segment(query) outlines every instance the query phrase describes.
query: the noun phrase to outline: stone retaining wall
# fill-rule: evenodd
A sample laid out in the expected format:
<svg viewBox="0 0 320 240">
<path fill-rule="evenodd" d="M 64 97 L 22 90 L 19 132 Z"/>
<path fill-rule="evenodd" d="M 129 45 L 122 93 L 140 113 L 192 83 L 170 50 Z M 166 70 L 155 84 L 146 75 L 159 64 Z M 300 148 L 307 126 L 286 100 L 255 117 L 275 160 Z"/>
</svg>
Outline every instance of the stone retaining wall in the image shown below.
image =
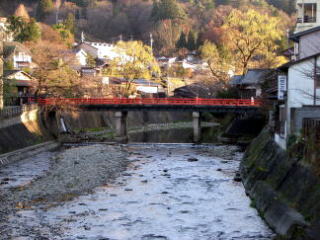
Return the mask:
<svg viewBox="0 0 320 240">
<path fill-rule="evenodd" d="M 320 177 L 314 172 L 312 168 L 301 160 L 300 161 L 291 157 L 274 142 L 272 136 L 266 128 L 252 143 L 248 149 L 241 164 L 241 173 L 246 191 L 253 201 L 253 205 L 257 208 L 261 215 L 275 232 L 284 237 L 280 239 L 297 240 L 320 240 Z"/>
</svg>

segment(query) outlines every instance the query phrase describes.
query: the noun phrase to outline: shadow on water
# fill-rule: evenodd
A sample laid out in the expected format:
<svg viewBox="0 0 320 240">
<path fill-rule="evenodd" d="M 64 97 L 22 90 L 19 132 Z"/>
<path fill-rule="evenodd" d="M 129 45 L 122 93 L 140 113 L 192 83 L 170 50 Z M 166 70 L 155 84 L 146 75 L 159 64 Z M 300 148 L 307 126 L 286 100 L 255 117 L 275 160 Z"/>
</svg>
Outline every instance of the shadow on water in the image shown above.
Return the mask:
<svg viewBox="0 0 320 240">
<path fill-rule="evenodd" d="M 193 128 L 179 128 L 177 129 L 163 129 L 146 131 L 131 133 L 129 135 L 129 142 L 132 143 L 193 143 Z M 217 126 L 213 127 L 201 127 L 201 143 L 217 143 L 217 139 L 218 127 Z"/>
</svg>

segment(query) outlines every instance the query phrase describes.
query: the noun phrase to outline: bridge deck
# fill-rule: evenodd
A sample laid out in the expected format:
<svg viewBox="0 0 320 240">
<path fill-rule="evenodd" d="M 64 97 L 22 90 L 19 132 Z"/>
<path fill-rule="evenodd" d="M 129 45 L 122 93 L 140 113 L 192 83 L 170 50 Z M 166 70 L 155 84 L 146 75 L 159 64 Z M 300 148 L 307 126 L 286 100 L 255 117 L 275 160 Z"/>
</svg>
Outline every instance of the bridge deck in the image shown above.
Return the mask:
<svg viewBox="0 0 320 240">
<path fill-rule="evenodd" d="M 255 111 L 260 107 L 261 101 L 257 100 L 243 99 L 206 99 L 198 98 L 194 99 L 176 98 L 136 98 L 132 99 L 126 98 L 48 98 L 44 99 L 38 99 L 37 101 L 40 105 L 47 106 L 59 106 L 63 105 L 76 106 L 90 110 L 107 110 L 130 111 L 148 110 L 171 111 L 203 111 L 226 112 L 232 112 Z"/>
</svg>

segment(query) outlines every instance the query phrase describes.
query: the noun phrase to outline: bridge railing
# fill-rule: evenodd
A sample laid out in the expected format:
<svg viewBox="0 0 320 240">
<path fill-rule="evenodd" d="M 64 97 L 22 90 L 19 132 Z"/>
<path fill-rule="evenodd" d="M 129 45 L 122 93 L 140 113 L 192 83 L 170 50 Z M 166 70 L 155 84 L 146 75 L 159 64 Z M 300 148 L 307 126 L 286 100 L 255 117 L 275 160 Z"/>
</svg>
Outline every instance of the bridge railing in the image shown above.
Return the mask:
<svg viewBox="0 0 320 240">
<path fill-rule="evenodd" d="M 40 99 L 34 100 L 40 105 L 195 105 L 218 106 L 255 106 L 257 107 L 261 105 L 261 100 L 245 99 L 211 99 L 195 98 L 191 99 L 187 98 L 136 98 L 132 99 L 126 98 L 46 98 L 44 99 Z"/>
</svg>

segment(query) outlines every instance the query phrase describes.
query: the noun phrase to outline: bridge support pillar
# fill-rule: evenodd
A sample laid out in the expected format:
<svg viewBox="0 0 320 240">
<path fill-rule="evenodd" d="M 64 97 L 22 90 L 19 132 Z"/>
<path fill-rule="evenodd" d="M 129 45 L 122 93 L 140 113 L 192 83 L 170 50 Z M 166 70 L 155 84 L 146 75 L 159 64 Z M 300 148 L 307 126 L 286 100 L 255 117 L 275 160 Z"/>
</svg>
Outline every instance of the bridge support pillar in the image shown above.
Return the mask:
<svg viewBox="0 0 320 240">
<path fill-rule="evenodd" d="M 192 113 L 193 121 L 193 140 L 195 143 L 199 143 L 201 139 L 201 127 L 200 112 L 194 112 Z"/>
<path fill-rule="evenodd" d="M 115 139 L 116 141 L 121 143 L 125 143 L 128 141 L 127 128 L 127 112 L 125 111 L 117 111 L 119 112 L 115 112 L 116 128 L 116 134 Z"/>
</svg>

